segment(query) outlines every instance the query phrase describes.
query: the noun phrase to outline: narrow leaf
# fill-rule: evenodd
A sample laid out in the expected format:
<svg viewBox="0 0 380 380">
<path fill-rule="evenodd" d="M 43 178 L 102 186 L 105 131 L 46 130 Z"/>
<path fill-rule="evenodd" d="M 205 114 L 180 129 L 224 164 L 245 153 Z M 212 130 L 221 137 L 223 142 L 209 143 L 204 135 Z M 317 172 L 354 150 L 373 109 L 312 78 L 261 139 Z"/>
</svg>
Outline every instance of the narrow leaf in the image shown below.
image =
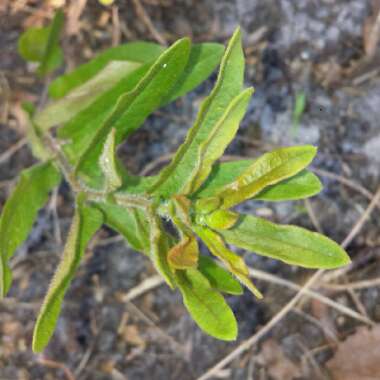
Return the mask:
<svg viewBox="0 0 380 380">
<path fill-rule="evenodd" d="M 212 92 L 203 102 L 194 125 L 190 130 L 184 142 L 178 150 L 172 161 L 160 174 L 156 182 L 149 190 L 150 193 L 155 193 L 167 197 L 173 194 L 180 194 L 187 185 L 196 171 L 198 163 L 198 159 L 199 146 L 208 139 L 214 128 L 223 115 L 230 102 L 241 92 L 243 82 L 244 62 L 244 57 L 242 52 L 240 31 L 238 29 L 231 39 L 223 58 L 220 69 L 218 79 Z"/>
<path fill-rule="evenodd" d="M 223 208 L 229 208 L 244 201 L 253 197 L 266 187 L 277 183 L 285 179 L 293 176 L 309 165 L 316 153 L 316 147 L 306 145 L 297 147 L 281 148 L 265 154 L 258 159 L 250 166 L 233 182 L 227 185 L 218 195 L 223 201 Z"/>
<path fill-rule="evenodd" d="M 49 193 L 53 188 L 59 184 L 61 178 L 59 173 L 53 165 L 49 162 L 34 166 L 22 172 L 19 180 L 11 195 L 8 199 L 3 208 L 0 223 L 0 298 L 4 296 L 9 289 L 11 282 L 11 273 L 7 263 L 18 247 L 22 244 L 29 234 L 31 230 L 39 209 L 45 204 Z"/>
<path fill-rule="evenodd" d="M 212 259 L 203 255 L 199 255 L 199 264 L 198 269 L 207 279 L 212 287 L 217 290 L 226 293 L 236 295 L 240 295 L 243 293 L 243 289 L 239 282 L 232 277 L 231 274 L 219 265 Z"/>
<path fill-rule="evenodd" d="M 76 165 L 76 169 L 86 173 L 87 177 L 89 172 L 93 179 L 97 177 L 98 172 L 96 163 L 97 163 L 103 144 L 109 132 L 112 127 L 116 129 L 116 143 L 118 144 L 143 123 L 147 116 L 155 110 L 161 103 L 163 98 L 174 85 L 183 71 L 188 59 L 190 48 L 190 44 L 189 40 L 185 38 L 177 42 L 162 54 L 149 71 L 141 80 L 133 90 L 120 97 L 112 112 L 93 138 L 89 143 L 87 148 Z"/>
<path fill-rule="evenodd" d="M 103 94 L 115 86 L 121 79 L 134 72 L 141 64 L 133 62 L 117 61 L 112 61 L 106 66 L 90 80 L 82 85 L 76 88 L 66 96 L 61 99 L 51 103 L 35 116 L 34 121 L 41 130 L 46 130 L 54 126 L 59 125 L 68 121 L 81 111 L 85 109 Z"/>
<path fill-rule="evenodd" d="M 129 43 L 107 49 L 88 62 L 77 67 L 72 71 L 61 76 L 54 80 L 49 86 L 49 95 L 56 99 L 61 98 L 77 87 L 82 85 L 93 78 L 104 69 L 107 65 L 113 61 L 124 61 L 130 64 L 144 64 L 155 61 L 163 51 L 164 48 L 154 43 L 148 42 L 139 42 Z"/>
<path fill-rule="evenodd" d="M 117 189 L 122 185 L 122 181 L 120 175 L 118 171 L 116 159 L 115 136 L 116 130 L 112 129 L 107 138 L 104 145 L 102 155 L 101 153 L 99 164 L 105 178 L 105 188 L 106 192 L 111 192 Z"/>
<path fill-rule="evenodd" d="M 225 150 L 235 136 L 241 121 L 246 111 L 247 106 L 253 92 L 253 88 L 249 88 L 233 99 L 223 116 L 214 127 L 205 141 L 202 142 L 199 146 L 196 166 L 188 179 L 188 184 L 184 190 L 184 193 L 190 194 L 195 192 L 202 184 L 211 172 L 213 163 L 222 156 Z"/>
<path fill-rule="evenodd" d="M 320 192 L 322 188 L 320 181 L 314 174 L 306 170 L 303 170 L 296 175 L 266 188 L 252 198 L 256 199 L 270 201 L 283 201 L 307 198 Z M 200 189 L 194 195 L 195 198 L 200 198 L 197 202 L 203 199 L 203 202 L 207 202 L 205 198 L 212 197 L 221 192 L 224 187 L 235 181 L 247 169 L 254 164 L 255 160 L 250 159 L 219 163 L 214 165 L 211 173 Z"/>
<path fill-rule="evenodd" d="M 228 341 L 235 340 L 237 336 L 238 329 L 236 320 L 232 311 L 220 293 L 213 289 L 205 277 L 200 272 L 195 269 L 188 269 L 187 271 L 176 271 L 176 281 L 183 297 L 184 304 L 194 320 L 203 331 L 212 336 L 222 340 Z"/>
<path fill-rule="evenodd" d="M 218 230 L 218 233 L 229 243 L 264 256 L 269 257 L 283 261 L 289 264 L 296 265 L 308 268 L 321 268 L 328 269 L 335 268 L 346 265 L 350 263 L 350 259 L 346 252 L 336 243 L 330 239 L 318 233 L 309 231 L 299 227 L 286 225 L 277 225 L 263 219 L 248 215 L 244 215 L 236 225 L 230 230 Z"/>
<path fill-rule="evenodd" d="M 249 271 L 243 259 L 239 256 L 227 248 L 221 236 L 209 229 L 200 227 L 195 227 L 194 230 L 206 245 L 209 249 L 212 254 L 221 260 L 230 272 L 244 285 L 258 298 L 262 298 L 260 291 L 256 288 L 249 278 Z"/>
<path fill-rule="evenodd" d="M 33 337 L 33 352 L 41 352 L 48 343 L 54 331 L 56 323 L 58 319 L 65 293 L 80 263 L 86 247 L 89 241 L 94 234 L 100 227 L 102 223 L 102 213 L 96 209 L 83 205 L 79 201 L 72 223 L 64 250 L 62 258 L 50 285 L 49 289 L 42 305 L 35 327 Z"/>
</svg>

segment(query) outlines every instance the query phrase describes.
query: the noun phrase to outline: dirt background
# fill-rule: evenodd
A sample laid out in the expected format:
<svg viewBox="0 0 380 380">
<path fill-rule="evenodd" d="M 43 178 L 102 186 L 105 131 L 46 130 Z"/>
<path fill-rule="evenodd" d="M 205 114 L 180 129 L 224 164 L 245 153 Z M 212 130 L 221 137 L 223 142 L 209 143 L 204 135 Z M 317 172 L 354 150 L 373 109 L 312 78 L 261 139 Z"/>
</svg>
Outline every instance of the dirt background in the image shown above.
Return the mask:
<svg viewBox="0 0 380 380">
<path fill-rule="evenodd" d="M 332 282 L 322 279 L 313 286 L 317 296 L 301 300 L 257 342 L 214 373 L 211 378 L 260 380 L 323 379 L 366 380 L 380 379 L 380 332 L 376 325 L 380 320 L 380 233 L 379 205 L 373 197 L 378 193 L 380 170 L 380 1 L 361 0 L 120 0 L 108 8 L 89 0 L 68 1 L 0 0 L 0 210 L 10 192 L 20 170 L 35 163 L 25 143 L 26 121 L 20 107 L 22 101 L 42 102 L 45 86 L 35 75 L 35 67 L 22 61 L 17 52 L 17 38 L 27 27 L 46 24 L 51 19 L 55 6 L 64 6 L 67 22 L 62 41 L 67 71 L 103 49 L 122 42 L 140 39 L 171 42 L 186 34 L 196 41 L 226 41 L 238 24 L 242 26 L 247 63 L 246 84 L 255 86 L 256 91 L 238 135 L 226 154 L 232 159 L 237 156 L 254 157 L 276 146 L 308 143 L 319 146 L 319 154 L 313 165 L 324 184 L 323 192 L 310 200 L 277 204 L 247 202 L 242 209 L 281 223 L 291 223 L 322 231 L 339 243 L 352 232 L 348 251 L 353 260 L 352 269 Z M 228 298 L 240 325 L 239 339 L 232 343 L 219 342 L 203 334 L 186 313 L 179 295 L 160 285 L 125 303 L 125 298 L 132 288 L 143 285 L 155 273 L 148 260 L 130 249 L 111 231 L 104 228 L 94 240 L 67 295 L 55 335 L 43 355 L 34 355 L 30 348 L 35 317 L 59 258 L 72 214 L 72 198 L 66 184 L 62 184 L 45 209 L 41 211 L 29 239 L 12 260 L 14 283 L 8 298 L 0 302 L 0 380 L 37 380 L 58 379 L 79 380 L 196 379 L 261 329 L 297 293 L 291 285 L 305 283 L 311 272 L 243 252 L 249 265 L 260 271 L 255 281 L 266 297 L 258 303 L 250 294 Z M 191 94 L 151 116 L 119 151 L 126 165 L 134 173 L 154 174 L 181 142 L 195 117 L 200 101 L 210 90 L 215 79 L 214 75 Z M 306 108 L 297 125 L 293 120 L 295 101 L 301 93 L 306 96 Z M 321 294 L 335 303 L 331 308 L 321 301 Z M 370 332 L 365 325 L 374 325 Z M 361 228 L 352 230 L 357 222 Z"/>
</svg>

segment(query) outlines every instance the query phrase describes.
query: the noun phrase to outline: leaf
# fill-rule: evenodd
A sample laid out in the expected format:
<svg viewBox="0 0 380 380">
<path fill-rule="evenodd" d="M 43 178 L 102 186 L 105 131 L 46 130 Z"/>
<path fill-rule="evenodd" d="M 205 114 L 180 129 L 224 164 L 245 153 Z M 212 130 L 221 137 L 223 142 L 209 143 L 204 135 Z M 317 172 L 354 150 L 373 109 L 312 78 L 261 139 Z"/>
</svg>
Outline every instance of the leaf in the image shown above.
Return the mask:
<svg viewBox="0 0 380 380">
<path fill-rule="evenodd" d="M 221 294 L 212 288 L 205 277 L 197 269 L 189 269 L 185 271 L 176 271 L 176 281 L 183 297 L 184 304 L 194 320 L 203 331 L 216 338 L 227 341 L 231 341 L 236 339 L 238 330 L 236 320 L 232 311 Z"/>
<path fill-rule="evenodd" d="M 236 295 L 240 295 L 244 292 L 239 282 L 232 277 L 231 274 L 219 265 L 212 259 L 203 255 L 199 255 L 199 264 L 198 269 L 207 279 L 212 287 L 217 290 L 226 293 Z"/>
<path fill-rule="evenodd" d="M 266 187 L 277 183 L 285 179 L 293 176 L 309 165 L 316 153 L 316 147 L 306 145 L 296 147 L 280 148 L 265 154 L 258 159 L 250 166 L 235 180 L 226 186 L 218 195 L 223 201 L 223 208 L 230 208 L 256 195 Z"/>
<path fill-rule="evenodd" d="M 240 217 L 238 213 L 228 210 L 217 210 L 205 216 L 204 220 L 205 222 L 210 228 L 215 229 L 229 229 L 233 227 L 238 221 Z"/>
<path fill-rule="evenodd" d="M 63 22 L 63 13 L 59 10 L 55 15 L 51 25 L 43 28 L 29 28 L 22 34 L 18 41 L 18 49 L 19 53 L 25 61 L 39 62 L 40 64 L 38 71 L 42 76 L 61 65 L 63 57 L 61 50 L 58 43 L 59 35 Z"/>
<path fill-rule="evenodd" d="M 206 245 L 209 249 L 211 253 L 222 261 L 229 271 L 259 299 L 263 298 L 260 291 L 256 288 L 249 278 L 249 271 L 243 259 L 239 256 L 227 248 L 221 236 L 209 229 L 197 226 L 193 229 Z"/>
<path fill-rule="evenodd" d="M 318 177 L 309 171 L 304 170 L 296 175 L 288 179 L 282 181 L 274 185 L 267 187 L 255 196 L 254 199 L 273 202 L 294 200 L 307 198 L 317 194 L 322 190 L 322 185 Z"/>
<path fill-rule="evenodd" d="M 52 81 L 49 87 L 49 95 L 53 98 L 57 99 L 61 98 L 77 87 L 82 85 L 93 78 L 99 73 L 108 65 L 113 61 L 124 61 L 129 64 L 145 64 L 155 61 L 164 50 L 164 48 L 157 44 L 149 42 L 143 42 L 139 41 L 121 45 L 116 47 L 112 47 L 103 51 L 90 61 L 77 67 L 72 71 L 63 75 Z"/>
<path fill-rule="evenodd" d="M 202 184 L 211 172 L 213 163 L 222 156 L 225 150 L 234 137 L 238 129 L 240 123 L 246 111 L 247 106 L 253 92 L 253 88 L 249 88 L 233 99 L 225 113 L 212 130 L 206 140 L 199 145 L 197 161 L 196 167 L 194 168 L 193 173 L 189 176 L 186 188 L 182 191 L 185 193 L 190 194 L 196 191 Z"/>
<path fill-rule="evenodd" d="M 244 60 L 241 44 L 240 30 L 236 30 L 227 48 L 222 61 L 217 81 L 213 90 L 209 96 L 203 101 L 195 123 L 187 135 L 185 141 L 180 147 L 170 164 L 161 172 L 156 182 L 149 190 L 149 192 L 168 197 L 174 194 L 180 194 L 191 179 L 197 169 L 198 161 L 199 146 L 208 139 L 214 128 L 225 112 L 226 109 L 233 99 L 240 94 L 243 82 Z"/>
<path fill-rule="evenodd" d="M 201 43 L 199 44 L 194 44 L 191 49 L 188 61 L 183 73 L 170 92 L 163 100 L 162 105 L 167 104 L 184 95 L 202 83 L 212 73 L 219 63 L 223 55 L 224 49 L 223 45 L 215 43 Z"/>
<path fill-rule="evenodd" d="M 194 236 L 183 236 L 180 242 L 170 249 L 168 256 L 168 261 L 170 266 L 176 269 L 185 269 L 197 266 L 198 261 L 199 251 L 197 240 Z"/>
<path fill-rule="evenodd" d="M 76 170 L 79 170 L 96 178 L 98 171 L 96 166 L 102 146 L 111 128 L 116 128 L 116 144 L 119 143 L 142 124 L 146 118 L 161 104 L 163 98 L 173 86 L 181 74 L 187 62 L 190 49 L 190 41 L 185 37 L 174 44 L 160 56 L 148 72 L 141 80 L 132 91 L 128 92 L 120 97 L 112 112 L 98 131 L 94 137 L 89 143 L 85 151 L 76 165 Z"/>
<path fill-rule="evenodd" d="M 89 241 L 94 234 L 100 227 L 102 223 L 102 215 L 100 211 L 94 208 L 84 205 L 79 200 L 77 207 L 71 226 L 61 261 L 55 273 L 44 300 L 34 329 L 33 340 L 33 352 L 41 352 L 48 343 L 54 331 L 56 323 L 58 319 L 65 293 L 71 282 L 83 256 L 86 247 Z"/>
<path fill-rule="evenodd" d="M 111 202 L 99 202 L 94 205 L 103 212 L 105 218 L 104 223 L 108 226 L 122 235 L 127 241 L 130 246 L 135 250 L 142 253 L 148 254 L 150 249 L 149 238 L 150 232 L 149 221 L 145 215 L 141 210 L 123 207 Z"/>
<path fill-rule="evenodd" d="M 173 289 L 176 287 L 176 284 L 170 267 L 168 261 L 168 253 L 170 248 L 166 237 L 162 227 L 160 219 L 155 215 L 151 215 L 150 228 L 150 251 L 149 255 L 156 269 L 162 276 L 165 280 L 168 285 Z"/>
<path fill-rule="evenodd" d="M 321 191 L 322 186 L 318 178 L 312 173 L 306 170 L 302 170 L 301 172 L 289 178 L 267 187 L 252 198 L 267 201 L 283 201 L 307 198 L 316 194 Z M 212 197 L 221 192 L 224 187 L 233 182 L 248 168 L 256 161 L 254 160 L 236 160 L 238 161 L 225 162 L 214 165 L 211 173 L 200 189 L 194 195 L 195 198 L 200 198 L 197 202 L 208 197 Z"/>
<path fill-rule="evenodd" d="M 30 168 L 21 172 L 20 178 L 10 197 L 8 199 L 3 208 L 0 223 L 0 297 L 3 297 L 9 289 L 11 282 L 11 273 L 7 263 L 18 247 L 22 244 L 29 234 L 31 230 L 39 209 L 45 204 L 49 193 L 53 188 L 59 184 L 61 178 L 59 173 L 51 162 L 46 162 Z"/>
<path fill-rule="evenodd" d="M 263 219 L 248 215 L 242 215 L 240 221 L 232 228 L 228 230 L 216 230 L 228 243 L 264 256 L 283 261 L 289 264 L 296 265 L 308 268 L 319 268 L 330 269 L 340 267 L 350 263 L 350 259 L 346 252 L 336 243 L 330 239 L 318 233 L 309 231 L 299 227 L 287 225 L 277 225 Z"/>
<path fill-rule="evenodd" d="M 116 130 L 113 128 L 110 132 L 107 138 L 103 147 L 103 151 L 100 157 L 99 164 L 105 178 L 105 186 L 106 192 L 110 192 L 114 191 L 119 188 L 122 184 L 122 180 L 118 171 L 116 160 L 115 136 Z"/>
<path fill-rule="evenodd" d="M 34 121 L 41 130 L 47 130 L 52 127 L 64 123 L 68 121 L 81 111 L 85 109 L 104 93 L 116 85 L 121 79 L 135 71 L 141 64 L 134 62 L 116 61 L 112 61 L 87 82 L 76 88 L 63 98 L 51 103 L 35 116 Z"/>
</svg>

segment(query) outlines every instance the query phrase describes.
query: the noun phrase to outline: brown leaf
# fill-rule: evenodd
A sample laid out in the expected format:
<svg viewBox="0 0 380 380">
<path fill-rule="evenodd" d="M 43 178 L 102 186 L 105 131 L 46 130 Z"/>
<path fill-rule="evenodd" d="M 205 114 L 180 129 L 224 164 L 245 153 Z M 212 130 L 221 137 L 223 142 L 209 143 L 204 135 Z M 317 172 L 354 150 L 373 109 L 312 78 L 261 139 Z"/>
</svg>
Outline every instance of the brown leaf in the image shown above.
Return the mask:
<svg viewBox="0 0 380 380">
<path fill-rule="evenodd" d="M 275 380 L 292 380 L 297 378 L 301 376 L 301 372 L 299 368 L 285 356 L 282 349 L 275 340 L 271 339 L 267 339 L 263 344 L 260 352 L 258 356 L 258 362 L 262 365 L 266 367 L 270 376 Z"/>
<path fill-rule="evenodd" d="M 380 379 L 380 324 L 371 330 L 364 327 L 358 328 L 355 334 L 346 339 L 344 342 L 339 345 L 334 357 L 328 361 L 327 366 L 331 372 L 333 380 L 376 380 Z"/>
</svg>

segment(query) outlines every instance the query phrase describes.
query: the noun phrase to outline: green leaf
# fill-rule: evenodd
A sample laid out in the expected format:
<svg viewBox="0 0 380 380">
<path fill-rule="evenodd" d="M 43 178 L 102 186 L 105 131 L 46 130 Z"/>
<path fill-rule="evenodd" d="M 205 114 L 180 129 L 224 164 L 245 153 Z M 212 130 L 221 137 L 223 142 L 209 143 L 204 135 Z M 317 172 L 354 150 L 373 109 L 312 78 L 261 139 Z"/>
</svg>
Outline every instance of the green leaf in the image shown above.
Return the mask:
<svg viewBox="0 0 380 380">
<path fill-rule="evenodd" d="M 59 36 L 63 23 L 63 13 L 59 10 L 55 15 L 51 25 L 43 28 L 29 28 L 22 34 L 18 41 L 18 49 L 19 53 L 26 61 L 39 62 L 40 64 L 38 71 L 42 76 L 61 65 L 63 57 L 61 50 L 58 43 Z"/>
<path fill-rule="evenodd" d="M 210 229 L 198 226 L 194 226 L 194 230 L 198 236 L 199 236 L 209 249 L 212 254 L 221 260 L 229 271 L 259 299 L 263 298 L 262 297 L 261 292 L 257 289 L 249 278 L 249 271 L 243 259 L 235 253 L 230 250 L 226 247 L 224 242 L 220 235 Z"/>
<path fill-rule="evenodd" d="M 112 112 L 98 131 L 94 137 L 89 143 L 87 148 L 76 165 L 76 169 L 88 174 L 93 178 L 97 177 L 98 171 L 96 164 L 106 137 L 112 127 L 116 129 L 116 143 L 119 143 L 141 125 L 144 121 L 161 103 L 163 98 L 173 86 L 179 78 L 187 62 L 190 49 L 190 42 L 186 37 L 174 44 L 160 56 L 148 72 L 141 80 L 133 90 L 121 96 L 118 101 Z"/>
<path fill-rule="evenodd" d="M 168 261 L 168 254 L 170 247 L 168 243 L 168 240 L 162 226 L 161 220 L 154 214 L 150 216 L 150 250 L 149 255 L 156 269 L 161 275 L 165 280 L 168 285 L 173 289 L 177 286 L 174 279 L 173 274 Z"/>
<path fill-rule="evenodd" d="M 269 201 L 283 201 L 307 198 L 316 194 L 321 191 L 322 186 L 318 178 L 312 173 L 306 170 L 303 170 L 294 176 L 279 182 L 275 185 L 269 186 L 253 197 L 255 199 Z M 256 161 L 247 159 L 228 162 L 218 163 L 214 165 L 211 173 L 200 189 L 194 194 L 194 198 L 200 198 L 197 202 L 201 201 L 206 202 L 207 198 L 212 197 L 221 192 L 224 187 L 233 182 L 248 168 Z"/>
<path fill-rule="evenodd" d="M 229 208 L 246 200 L 251 198 L 260 192 L 266 187 L 277 183 L 283 180 L 293 176 L 309 165 L 316 153 L 316 148 L 312 146 L 307 145 L 303 146 L 281 148 L 265 154 L 258 159 L 241 174 L 236 180 L 224 187 L 218 195 L 223 201 L 223 208 Z"/>
<path fill-rule="evenodd" d="M 149 221 L 146 216 L 141 210 L 128 208 L 123 207 L 111 202 L 99 202 L 94 205 L 103 212 L 105 218 L 104 223 L 108 226 L 122 235 L 127 241 L 130 246 L 135 250 L 142 253 L 148 254 L 150 249 L 149 238 L 150 240 L 150 232 Z"/>
<path fill-rule="evenodd" d="M 183 297 L 184 304 L 194 320 L 203 331 L 216 338 L 227 341 L 231 341 L 236 339 L 238 330 L 236 319 L 232 311 L 220 293 L 213 289 L 205 277 L 197 269 L 188 269 L 187 271 L 176 271 L 176 281 Z"/>
<path fill-rule="evenodd" d="M 204 219 L 205 224 L 206 224 L 212 229 L 230 229 L 236 224 L 240 217 L 238 213 L 228 210 L 216 210 L 211 213 L 205 216 Z"/>
<path fill-rule="evenodd" d="M 243 293 L 243 289 L 240 283 L 231 276 L 232 275 L 219 265 L 212 259 L 203 255 L 199 255 L 199 264 L 198 269 L 207 279 L 212 287 L 217 290 L 226 293 L 236 295 L 240 295 Z"/>
<path fill-rule="evenodd" d="M 265 256 L 283 261 L 289 264 L 296 265 L 308 268 L 319 268 L 330 269 L 340 267 L 350 263 L 350 259 L 346 252 L 336 243 L 330 239 L 318 233 L 309 231 L 299 227 L 286 225 L 277 225 L 263 219 L 252 216 L 244 215 L 240 220 L 232 229 L 226 230 L 217 230 L 220 234 L 227 242 L 236 246 L 256 253 Z"/>
<path fill-rule="evenodd" d="M 247 106 L 253 92 L 253 88 L 249 88 L 233 99 L 225 113 L 211 131 L 207 139 L 199 145 L 197 162 L 192 174 L 189 176 L 187 184 L 183 192 L 189 194 L 195 192 L 202 184 L 211 172 L 214 162 L 222 156 L 227 147 L 233 139 L 238 129 L 240 123 L 246 111 Z"/>
<path fill-rule="evenodd" d="M 224 114 L 226 109 L 234 98 L 240 94 L 243 82 L 244 64 L 244 58 L 242 50 L 240 32 L 238 29 L 231 39 L 223 58 L 220 69 L 218 79 L 212 92 L 203 102 L 194 125 L 190 130 L 184 142 L 178 150 L 172 161 L 160 174 L 156 182 L 149 190 L 149 192 L 168 197 L 174 194 L 180 194 L 188 184 L 190 179 L 196 174 L 198 165 L 199 146 L 208 139 L 217 124 Z"/>
<path fill-rule="evenodd" d="M 215 43 L 202 43 L 200 44 L 194 44 L 191 49 L 188 61 L 183 73 L 170 92 L 163 100 L 162 105 L 167 104 L 184 95 L 202 83 L 215 69 L 220 62 L 223 55 L 224 49 L 223 45 Z"/>
<path fill-rule="evenodd" d="M 54 187 L 58 185 L 61 179 L 60 174 L 50 162 L 46 162 L 35 166 L 21 172 L 20 178 L 10 197 L 8 199 L 3 208 L 0 223 L 0 298 L 6 294 L 11 284 L 11 273 L 8 264 L 9 259 L 11 258 L 17 248 L 22 244 L 29 234 L 31 230 L 39 209 L 45 204 L 49 193 Z"/>
<path fill-rule="evenodd" d="M 83 205 L 79 200 L 77 207 L 68 236 L 61 261 L 56 271 L 42 305 L 35 327 L 33 337 L 33 352 L 41 352 L 48 343 L 54 331 L 59 315 L 65 293 L 71 282 L 83 256 L 86 247 L 89 241 L 94 234 L 102 225 L 102 215 L 100 211 L 94 208 Z"/>
<path fill-rule="evenodd" d="M 81 111 L 85 109 L 104 93 L 116 85 L 121 79 L 135 71 L 141 64 L 133 62 L 117 61 L 112 61 L 99 72 L 90 80 L 82 85 L 77 87 L 66 96 L 61 99 L 51 103 L 35 116 L 34 121 L 41 130 L 47 130 L 52 127 L 64 123 L 68 121 Z"/>
<path fill-rule="evenodd" d="M 115 136 L 116 130 L 113 128 L 110 132 L 107 138 L 103 147 L 103 151 L 101 155 L 99 164 L 105 178 L 105 186 L 106 192 L 110 192 L 114 191 L 119 188 L 122 184 L 122 180 L 118 171 L 116 159 Z"/>
<path fill-rule="evenodd" d="M 54 80 L 49 86 L 49 95 L 53 98 L 57 99 L 64 96 L 75 88 L 82 85 L 93 78 L 105 68 L 109 64 L 113 61 L 125 61 L 130 64 L 145 64 L 155 61 L 163 51 L 164 48 L 154 43 L 148 42 L 137 42 L 129 43 L 107 49 L 88 62 L 77 67 L 72 71 L 61 76 Z"/>
<path fill-rule="evenodd" d="M 266 188 L 255 196 L 254 199 L 273 202 L 294 200 L 307 198 L 317 194 L 321 191 L 323 187 L 318 177 L 309 171 L 304 170 L 290 178 L 273 185 Z"/>
</svg>

